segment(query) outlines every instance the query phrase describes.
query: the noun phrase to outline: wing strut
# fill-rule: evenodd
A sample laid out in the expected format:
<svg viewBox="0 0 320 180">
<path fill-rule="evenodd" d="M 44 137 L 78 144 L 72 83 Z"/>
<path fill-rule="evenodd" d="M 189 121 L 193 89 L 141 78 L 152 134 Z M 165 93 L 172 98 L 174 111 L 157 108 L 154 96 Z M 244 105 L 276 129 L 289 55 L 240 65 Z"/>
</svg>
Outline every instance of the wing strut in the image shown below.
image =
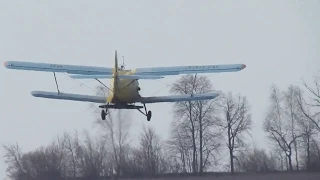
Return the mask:
<svg viewBox="0 0 320 180">
<path fill-rule="evenodd" d="M 110 88 L 100 81 L 99 79 L 95 78 L 96 82 L 97 81 L 102 85 L 108 89 L 113 92 Z"/>
<path fill-rule="evenodd" d="M 58 93 L 59 94 L 60 94 L 59 85 L 58 87 L 57 79 L 55 73 L 56 72 L 53 72 L 56 85 Z"/>
<path fill-rule="evenodd" d="M 195 76 L 193 84 L 193 88 L 191 93 L 191 97 L 193 97 L 194 91 L 195 86 L 194 88 L 196 82 L 197 74 L 196 72 L 195 75 Z"/>
</svg>

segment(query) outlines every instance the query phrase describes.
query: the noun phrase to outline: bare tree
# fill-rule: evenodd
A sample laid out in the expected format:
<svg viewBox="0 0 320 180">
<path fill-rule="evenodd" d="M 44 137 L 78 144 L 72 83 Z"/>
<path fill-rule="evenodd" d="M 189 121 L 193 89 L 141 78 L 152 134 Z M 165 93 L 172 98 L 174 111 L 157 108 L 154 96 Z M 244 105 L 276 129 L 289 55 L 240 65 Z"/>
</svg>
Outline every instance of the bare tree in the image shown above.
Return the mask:
<svg viewBox="0 0 320 180">
<path fill-rule="evenodd" d="M 307 82 L 303 81 L 303 83 L 304 87 L 311 93 L 311 97 L 309 97 L 311 101 L 309 105 L 312 106 L 316 107 L 320 107 L 320 84 L 319 80 L 320 82 L 320 77 L 314 77 L 314 82 L 315 88 L 312 88 L 305 83 Z"/>
<path fill-rule="evenodd" d="M 67 179 L 71 177 L 75 178 L 79 177 L 88 178 L 97 178 L 101 176 L 107 176 L 111 173 L 107 172 L 108 168 L 107 153 L 105 139 L 101 138 L 94 139 L 87 133 L 85 133 L 85 138 L 84 142 L 80 142 L 76 133 L 74 138 L 70 134 L 66 133 L 62 136 L 58 136 L 50 145 L 41 147 L 29 152 L 22 153 L 18 145 L 5 145 L 4 147 L 6 151 L 6 162 L 8 166 L 7 172 L 9 177 L 12 179 Z"/>
<path fill-rule="evenodd" d="M 304 151 L 306 154 L 306 162 L 303 163 L 307 164 L 305 166 L 308 171 L 310 169 L 311 161 L 311 155 L 310 148 L 312 138 L 316 133 L 316 124 L 313 122 L 309 120 L 310 114 L 309 106 L 305 106 L 305 105 L 303 102 L 303 97 L 304 99 L 302 92 L 300 88 L 297 88 L 296 96 L 300 113 L 298 115 L 298 126 L 299 130 L 302 135 L 302 139 L 301 143 L 304 149 Z"/>
<path fill-rule="evenodd" d="M 155 176 L 153 175 L 164 173 L 166 168 L 164 163 L 163 144 L 160 138 L 156 133 L 154 129 L 150 127 L 146 128 L 144 126 L 142 134 L 140 136 L 140 145 L 138 149 L 139 153 L 141 156 L 141 160 L 143 170 L 143 174 L 148 175 Z"/>
<path fill-rule="evenodd" d="M 77 158 L 79 158 L 79 165 L 78 165 L 80 173 L 80 176 L 86 178 L 94 179 L 107 174 L 109 174 L 104 171 L 107 169 L 107 151 L 106 147 L 107 141 L 103 138 L 99 138 L 95 139 L 92 137 L 90 135 L 86 130 L 84 134 L 85 136 L 84 141 L 82 145 L 77 149 Z"/>
<path fill-rule="evenodd" d="M 174 114 L 176 118 L 181 119 L 182 116 L 184 119 L 181 123 L 189 129 L 191 135 L 192 151 L 192 172 L 197 172 L 196 166 L 197 162 L 196 161 L 196 148 L 197 150 L 196 141 L 197 130 L 196 123 L 196 116 L 194 113 L 194 102 L 188 101 L 190 102 L 179 102 L 175 104 L 175 109 Z M 195 90 L 194 91 L 197 81 L 196 80 L 196 76 L 184 76 L 176 82 L 171 89 L 171 91 L 175 94 L 193 94 Z"/>
<path fill-rule="evenodd" d="M 234 173 L 234 163 L 235 153 L 239 148 L 243 147 L 245 143 L 243 140 L 245 139 L 244 134 L 250 134 L 252 123 L 250 110 L 250 106 L 245 96 L 241 96 L 239 93 L 235 98 L 231 92 L 228 93 L 222 96 L 221 101 L 220 100 L 221 116 L 219 117 L 220 125 L 221 127 L 226 130 L 227 136 L 227 147 L 229 151 L 230 161 L 230 168 L 232 173 Z"/>
<path fill-rule="evenodd" d="M 15 179 L 45 179 L 49 177 L 55 179 L 59 179 L 65 177 L 64 154 L 63 152 L 64 148 L 64 141 L 53 142 L 53 143 L 46 147 L 41 147 L 33 151 L 26 153 L 22 154 L 20 149 L 18 145 L 5 145 L 4 147 L 6 151 L 5 157 L 6 159 L 5 161 L 8 165 L 7 173 L 10 178 Z"/>
<path fill-rule="evenodd" d="M 12 179 L 28 179 L 28 176 L 30 179 L 30 176 L 26 170 L 24 168 L 22 164 L 22 153 L 20 148 L 17 143 L 16 145 L 3 145 L 5 152 L 4 159 L 5 157 L 5 162 L 8 166 L 6 170 L 8 177 Z"/>
<path fill-rule="evenodd" d="M 298 142 L 297 142 L 299 137 L 303 136 L 301 131 L 299 131 L 298 125 L 299 127 L 300 114 L 300 110 L 298 101 L 297 97 L 299 89 L 300 88 L 292 85 L 290 85 L 287 90 L 287 91 L 283 93 L 284 97 L 284 116 L 290 127 L 288 127 L 290 130 L 291 135 L 294 140 L 293 141 L 295 154 L 296 166 L 296 170 L 299 170 L 298 149 Z"/>
<path fill-rule="evenodd" d="M 192 150 L 192 172 L 194 173 L 198 172 L 198 168 L 201 174 L 206 168 L 206 165 L 208 165 L 209 159 L 213 153 L 219 146 L 217 139 L 218 134 L 213 134 L 211 130 L 216 125 L 215 118 L 213 118 L 213 113 L 216 109 L 217 105 L 216 100 L 202 100 L 200 101 L 178 102 L 174 104 L 174 109 L 175 121 L 173 126 L 177 127 L 181 133 L 178 134 L 176 133 L 171 134 L 174 136 L 175 142 L 181 145 L 182 140 L 179 138 L 189 138 L 184 142 L 189 144 L 184 144 L 183 147 L 179 147 L 181 153 L 185 153 L 181 156 L 184 166 L 184 171 L 186 171 L 186 157 L 188 156 L 189 148 L 193 149 Z M 204 76 L 197 76 L 188 75 L 181 77 L 178 81 L 174 83 L 171 89 L 171 93 L 176 94 L 187 94 L 204 93 L 209 92 L 213 90 L 212 84 L 208 78 Z M 198 160 L 198 152 L 199 154 L 199 163 Z"/>
<path fill-rule="evenodd" d="M 274 153 L 275 151 L 276 157 L 276 159 L 279 163 L 277 167 L 278 170 L 280 171 L 284 171 L 284 167 L 287 167 L 285 168 L 289 169 L 288 166 L 289 168 L 287 161 L 287 157 L 283 150 L 277 145 L 272 147 L 271 148 L 271 149 Z"/>
<path fill-rule="evenodd" d="M 240 152 L 241 156 L 238 157 L 239 161 L 239 165 L 240 171 L 251 172 L 269 172 L 276 171 L 277 169 L 277 159 L 275 154 L 274 153 L 268 154 L 267 153 L 264 149 L 260 149 L 256 147 L 252 148 L 254 149 L 248 149 L 250 150 Z"/>
<path fill-rule="evenodd" d="M 65 142 L 65 147 L 66 151 L 65 154 L 65 159 L 67 162 L 68 167 L 70 167 L 67 173 L 67 175 L 72 177 L 74 178 L 78 176 L 79 176 L 80 172 L 78 166 L 79 168 L 79 163 L 80 159 L 77 155 L 78 151 L 81 150 L 81 143 L 78 136 L 78 132 L 76 131 L 75 131 L 73 136 L 69 133 L 64 133 L 63 137 Z"/>
<path fill-rule="evenodd" d="M 295 101 L 296 93 L 295 88 L 292 86 L 289 87 L 287 92 L 282 93 L 274 84 L 271 89 L 271 97 L 270 95 L 271 106 L 269 107 L 267 115 L 264 122 L 264 129 L 268 134 L 269 139 L 278 145 L 286 155 L 288 160 L 289 170 L 293 170 L 292 161 L 292 147 L 298 138 L 299 138 L 303 135 L 299 132 L 297 127 L 298 109 L 297 101 Z"/>
<path fill-rule="evenodd" d="M 320 113 L 319 92 L 320 88 L 319 83 L 319 78 L 315 77 L 314 79 L 315 89 L 313 89 L 309 86 L 307 85 L 305 81 L 303 81 L 303 84 L 309 93 L 311 97 L 305 98 L 306 94 L 300 88 L 296 88 L 296 96 L 300 112 L 299 121 L 299 126 L 300 130 L 303 135 L 303 139 L 302 143 L 305 149 L 306 155 L 306 168 L 307 170 L 311 170 L 314 166 L 311 165 L 312 161 L 312 147 L 318 147 L 315 145 L 317 144 L 312 141 L 314 135 L 318 134 L 317 133 L 316 131 L 320 132 L 320 119 L 319 117 Z"/>
<path fill-rule="evenodd" d="M 314 123 L 313 123 L 306 118 L 305 117 L 301 117 L 298 122 L 299 127 L 299 131 L 300 129 L 302 136 L 303 134 L 301 143 L 302 145 L 305 153 L 306 153 L 305 167 L 308 171 L 310 169 L 311 161 L 311 146 L 313 135 L 315 135 L 316 134 L 315 127 Z"/>
<path fill-rule="evenodd" d="M 128 117 L 125 111 L 121 110 L 117 110 L 115 115 L 109 114 L 107 118 L 103 121 L 99 119 L 96 120 L 96 124 L 102 129 L 103 135 L 108 141 L 108 144 L 110 144 L 112 149 L 111 150 L 112 154 L 111 157 L 113 160 L 113 164 L 115 172 L 118 177 L 124 173 L 125 169 L 124 169 L 126 161 L 125 156 L 125 155 L 129 149 L 129 132 L 131 125 L 131 121 Z"/>
<path fill-rule="evenodd" d="M 189 135 L 189 130 L 186 126 L 186 125 L 179 123 L 172 123 L 172 129 L 176 129 L 175 130 L 171 132 L 171 139 L 167 141 L 169 148 L 170 149 L 173 156 L 174 157 L 180 161 L 177 165 L 178 172 L 184 172 L 182 173 L 192 172 L 192 162 L 193 162 L 192 158 L 193 152 L 192 153 L 192 148 L 190 148 L 190 144 L 192 144 L 191 139 Z"/>
<path fill-rule="evenodd" d="M 309 120 L 314 123 L 319 132 L 320 132 L 320 77 L 314 77 L 314 83 L 315 87 L 313 88 L 306 83 L 304 80 L 303 83 L 304 86 L 311 95 L 310 94 L 308 102 L 301 94 L 299 97 L 299 104 L 302 112 L 308 119 Z M 310 109 L 315 113 L 310 113 L 309 109 Z"/>
<path fill-rule="evenodd" d="M 106 120 L 100 120 L 100 109 L 93 105 L 90 107 L 94 108 L 94 112 L 99 115 L 95 122 L 96 125 L 102 130 L 103 136 L 108 142 L 111 146 L 110 152 L 113 152 L 109 155 L 112 160 L 111 164 L 112 164 L 113 168 L 111 172 L 115 171 L 117 176 L 118 177 L 126 173 L 126 157 L 129 156 L 130 147 L 129 142 L 129 133 L 131 125 L 131 119 L 129 118 L 128 111 L 124 110 L 109 110 L 109 114 L 107 116 Z M 96 94 L 98 95 L 107 96 L 109 92 L 108 89 L 102 86 L 97 86 Z"/>
<path fill-rule="evenodd" d="M 310 148 L 310 154 L 311 158 L 310 158 L 311 160 L 309 168 L 310 171 L 318 171 L 319 173 L 320 169 L 320 138 L 318 137 L 311 139 Z"/>
</svg>

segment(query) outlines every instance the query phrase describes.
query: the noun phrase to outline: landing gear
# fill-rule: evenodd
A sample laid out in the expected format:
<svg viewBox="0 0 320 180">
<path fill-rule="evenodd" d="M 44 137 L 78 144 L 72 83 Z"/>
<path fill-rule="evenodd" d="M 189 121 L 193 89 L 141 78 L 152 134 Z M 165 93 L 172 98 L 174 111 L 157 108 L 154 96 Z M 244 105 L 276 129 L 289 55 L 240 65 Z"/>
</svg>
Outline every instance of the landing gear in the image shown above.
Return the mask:
<svg viewBox="0 0 320 180">
<path fill-rule="evenodd" d="M 104 120 L 106 119 L 106 115 L 107 115 L 105 111 L 106 110 L 101 110 L 101 119 Z"/>
<path fill-rule="evenodd" d="M 104 111 L 102 108 L 101 113 L 101 119 L 104 120 L 106 119 L 106 115 L 108 115 L 109 114 L 108 109 L 107 107 Z"/>
<path fill-rule="evenodd" d="M 143 112 L 139 109 L 137 109 L 137 110 L 147 117 L 147 121 L 150 121 L 151 119 L 152 114 L 151 111 L 147 111 L 145 104 L 143 104 L 145 111 L 146 112 Z"/>
<path fill-rule="evenodd" d="M 150 121 L 151 119 L 152 114 L 151 111 L 148 111 L 147 116 L 147 121 Z"/>
<path fill-rule="evenodd" d="M 149 110 L 147 114 L 147 110 L 145 104 L 143 104 L 144 105 L 145 113 L 146 117 L 147 115 L 147 121 L 150 121 L 151 119 L 152 114 L 150 110 Z"/>
<path fill-rule="evenodd" d="M 152 116 L 152 112 L 150 111 L 148 111 L 144 103 L 143 106 L 139 106 L 127 104 L 110 104 L 108 103 L 104 105 L 100 105 L 99 108 L 102 108 L 101 113 L 101 119 L 104 120 L 106 119 L 106 115 L 110 114 L 112 112 L 108 112 L 108 109 L 136 109 L 140 112 L 147 117 L 147 121 L 150 121 Z M 145 110 L 145 112 L 144 112 L 140 109 L 144 108 Z"/>
</svg>

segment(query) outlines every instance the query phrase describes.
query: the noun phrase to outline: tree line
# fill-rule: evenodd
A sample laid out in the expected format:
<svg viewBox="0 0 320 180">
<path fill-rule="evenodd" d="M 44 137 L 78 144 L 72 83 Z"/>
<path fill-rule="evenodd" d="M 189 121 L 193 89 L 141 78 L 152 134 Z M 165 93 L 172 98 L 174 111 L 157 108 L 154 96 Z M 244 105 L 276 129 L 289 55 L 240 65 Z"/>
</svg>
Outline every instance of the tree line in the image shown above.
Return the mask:
<svg viewBox="0 0 320 180">
<path fill-rule="evenodd" d="M 94 121 L 103 132 L 97 136 L 93 136 L 86 131 L 81 134 L 85 137 L 81 138 L 78 132 L 67 132 L 54 139 L 50 145 L 41 147 L 29 152 L 22 152 L 18 144 L 11 144 L 3 145 L 7 167 L 6 174 L 12 179 L 45 179 L 49 177 L 53 179 L 99 179 L 99 177 L 150 177 L 167 174 L 184 174 L 188 173 L 197 174 L 216 171 L 223 163 L 224 157 L 228 157 L 228 162 L 224 170 L 232 173 L 237 172 L 263 172 L 286 171 L 320 171 L 320 78 L 315 78 L 312 86 L 304 82 L 299 86 L 291 85 L 284 90 L 280 90 L 275 84 L 271 86 L 269 102 L 263 122 L 263 129 L 269 139 L 268 150 L 254 146 L 250 142 L 251 131 L 253 126 L 250 104 L 245 96 L 231 92 L 223 93 L 215 99 L 187 102 L 178 102 L 173 104 L 173 117 L 169 139 L 163 139 L 154 128 L 148 127 L 143 128 L 138 138 L 138 144 L 134 145 L 130 140 L 130 131 L 131 123 L 128 111 L 120 110 L 110 114 L 105 121 L 99 120 Z M 212 92 L 214 88 L 207 76 L 187 75 L 177 80 L 172 86 L 170 92 L 172 94 L 187 94 Z M 98 94 L 103 94 L 107 91 L 99 86 Z"/>
</svg>

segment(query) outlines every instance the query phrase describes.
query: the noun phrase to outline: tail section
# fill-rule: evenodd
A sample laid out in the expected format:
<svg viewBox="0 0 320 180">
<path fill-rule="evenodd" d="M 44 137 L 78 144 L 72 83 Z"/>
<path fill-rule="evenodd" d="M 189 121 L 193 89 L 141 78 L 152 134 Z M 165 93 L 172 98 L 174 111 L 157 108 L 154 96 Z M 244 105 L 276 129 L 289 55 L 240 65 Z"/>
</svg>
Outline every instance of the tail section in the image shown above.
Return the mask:
<svg viewBox="0 0 320 180">
<path fill-rule="evenodd" d="M 116 94 L 116 93 L 118 89 L 118 79 L 119 81 L 118 76 L 118 64 L 117 51 L 115 51 L 115 61 L 114 68 L 113 83 L 113 95 L 115 98 Z"/>
<path fill-rule="evenodd" d="M 115 72 L 114 70 L 115 73 L 114 74 L 116 75 L 118 71 L 118 64 L 117 51 L 115 51 L 115 62 L 114 66 Z"/>
</svg>

